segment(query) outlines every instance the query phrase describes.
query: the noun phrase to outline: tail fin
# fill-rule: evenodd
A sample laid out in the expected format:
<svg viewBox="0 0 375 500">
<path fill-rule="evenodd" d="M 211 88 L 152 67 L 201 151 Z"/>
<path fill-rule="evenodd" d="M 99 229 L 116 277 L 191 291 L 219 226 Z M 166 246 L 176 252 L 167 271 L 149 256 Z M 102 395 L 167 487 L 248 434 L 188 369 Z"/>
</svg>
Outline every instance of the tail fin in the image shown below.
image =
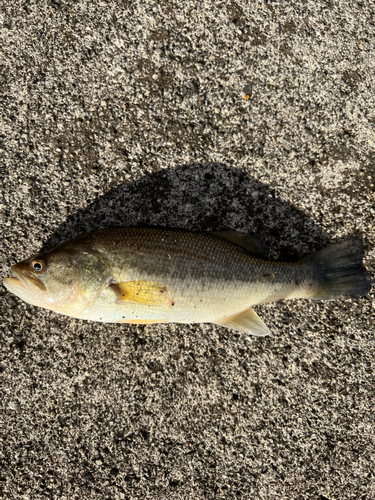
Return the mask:
<svg viewBox="0 0 375 500">
<path fill-rule="evenodd" d="M 338 243 L 305 257 L 302 261 L 311 263 L 314 267 L 314 272 L 315 278 L 318 284 L 316 292 L 310 299 L 337 299 L 354 298 L 366 295 L 369 291 L 371 287 L 369 276 L 362 267 L 363 251 L 363 245 L 361 240 L 355 239 Z"/>
</svg>

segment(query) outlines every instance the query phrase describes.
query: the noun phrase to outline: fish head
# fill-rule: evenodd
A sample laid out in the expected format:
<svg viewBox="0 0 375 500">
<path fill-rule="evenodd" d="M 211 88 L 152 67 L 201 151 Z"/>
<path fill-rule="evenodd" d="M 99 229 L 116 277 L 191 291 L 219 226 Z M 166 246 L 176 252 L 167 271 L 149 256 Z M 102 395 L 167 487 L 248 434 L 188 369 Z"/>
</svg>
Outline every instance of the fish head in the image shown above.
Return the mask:
<svg viewBox="0 0 375 500">
<path fill-rule="evenodd" d="M 67 306 L 76 300 L 77 295 L 78 283 L 77 271 L 71 252 L 60 250 L 37 255 L 16 264 L 11 267 L 12 277 L 5 278 L 3 283 L 8 290 L 30 304 L 61 312 Z"/>
</svg>

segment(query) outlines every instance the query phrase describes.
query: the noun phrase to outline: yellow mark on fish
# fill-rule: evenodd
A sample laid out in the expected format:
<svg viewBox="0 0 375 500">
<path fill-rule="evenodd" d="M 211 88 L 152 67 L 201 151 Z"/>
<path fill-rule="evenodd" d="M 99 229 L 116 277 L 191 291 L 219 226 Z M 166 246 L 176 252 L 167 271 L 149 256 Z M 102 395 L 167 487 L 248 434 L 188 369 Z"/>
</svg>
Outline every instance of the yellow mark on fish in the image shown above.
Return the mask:
<svg viewBox="0 0 375 500">
<path fill-rule="evenodd" d="M 115 292 L 117 297 L 116 302 L 119 304 L 129 302 L 138 303 L 151 306 L 165 306 L 169 308 L 174 303 L 171 295 L 169 289 L 160 283 L 152 281 L 128 281 L 130 282 L 113 283 L 108 286 Z"/>
<path fill-rule="evenodd" d="M 271 279 L 273 280 L 275 277 L 277 273 L 278 272 L 273 272 L 275 273 L 268 274 L 264 274 L 262 275 L 262 279 L 272 278 Z"/>
</svg>

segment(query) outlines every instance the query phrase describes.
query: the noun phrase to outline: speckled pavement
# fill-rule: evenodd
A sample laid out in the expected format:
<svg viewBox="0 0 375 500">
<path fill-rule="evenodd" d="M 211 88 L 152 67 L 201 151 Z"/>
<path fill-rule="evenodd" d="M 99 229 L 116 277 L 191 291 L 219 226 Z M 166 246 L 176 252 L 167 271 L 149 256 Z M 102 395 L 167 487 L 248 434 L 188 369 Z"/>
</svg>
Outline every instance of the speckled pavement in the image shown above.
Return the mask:
<svg viewBox="0 0 375 500">
<path fill-rule="evenodd" d="M 373 280 L 375 272 L 375 22 L 375 5 L 369 1 L 304 0 L 291 2 L 127 0 L 110 1 L 20 0 L 0 3 L 0 195 L 1 279 L 8 274 L 11 264 L 84 231 L 112 226 L 142 224 L 203 230 L 231 229 L 258 233 L 270 247 L 270 258 L 293 260 L 330 243 L 355 236 L 363 239 L 366 251 L 365 264 Z M 116 326 L 74 320 L 25 304 L 0 287 L 1 374 L 1 498 L 8 500 L 222 499 L 317 500 L 374 500 L 375 425 L 375 320 L 374 293 L 354 301 L 315 302 L 295 300 L 255 308 L 274 335 L 258 339 L 211 325 Z"/>
</svg>

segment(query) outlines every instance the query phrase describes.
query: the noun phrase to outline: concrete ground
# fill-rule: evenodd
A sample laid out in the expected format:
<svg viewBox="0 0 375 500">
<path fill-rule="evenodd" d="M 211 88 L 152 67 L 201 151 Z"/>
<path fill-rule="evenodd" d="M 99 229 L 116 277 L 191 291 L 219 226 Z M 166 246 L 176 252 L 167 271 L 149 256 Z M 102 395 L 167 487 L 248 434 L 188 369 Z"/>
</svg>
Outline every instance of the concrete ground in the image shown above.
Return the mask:
<svg viewBox="0 0 375 500">
<path fill-rule="evenodd" d="M 231 229 L 258 233 L 270 246 L 270 258 L 292 260 L 333 242 L 356 236 L 365 241 L 365 264 L 373 279 L 375 272 L 375 51 L 374 2 L 339 0 L 264 1 L 82 0 L 17 0 L 0 5 L 0 169 L 1 279 L 9 273 L 11 264 L 82 232 L 108 226 L 146 224 L 202 230 Z M 68 500 L 167 499 L 374 500 L 375 400 L 374 293 L 357 300 L 322 302 L 295 300 L 255 308 L 274 334 L 268 338 L 256 338 L 207 324 L 197 325 L 116 326 L 74 320 L 28 305 L 1 288 L 0 301 L 2 419 L 0 481 L 3 499 L 63 499 Z"/>
</svg>

